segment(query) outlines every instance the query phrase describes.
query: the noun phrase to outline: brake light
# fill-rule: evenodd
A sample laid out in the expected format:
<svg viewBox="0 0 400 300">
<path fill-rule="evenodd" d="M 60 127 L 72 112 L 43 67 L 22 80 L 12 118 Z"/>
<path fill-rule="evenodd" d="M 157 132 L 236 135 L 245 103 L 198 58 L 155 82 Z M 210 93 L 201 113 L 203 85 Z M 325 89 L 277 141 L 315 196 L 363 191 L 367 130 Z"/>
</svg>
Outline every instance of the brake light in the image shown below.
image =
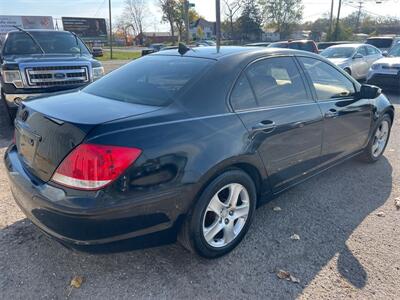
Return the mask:
<svg viewBox="0 0 400 300">
<path fill-rule="evenodd" d="M 81 144 L 70 153 L 62 162 L 52 177 L 52 181 L 67 187 L 84 190 L 97 190 L 102 188 L 109 184 L 120 176 L 140 155 L 142 151 L 140 149 L 124 147 L 89 144 Z"/>
</svg>

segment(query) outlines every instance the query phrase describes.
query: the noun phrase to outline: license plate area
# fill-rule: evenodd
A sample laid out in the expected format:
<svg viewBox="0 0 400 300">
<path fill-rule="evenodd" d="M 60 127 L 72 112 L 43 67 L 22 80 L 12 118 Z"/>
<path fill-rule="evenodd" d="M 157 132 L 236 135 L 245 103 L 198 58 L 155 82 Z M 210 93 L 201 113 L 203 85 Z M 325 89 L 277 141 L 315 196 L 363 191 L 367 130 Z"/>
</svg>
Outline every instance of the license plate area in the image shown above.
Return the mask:
<svg viewBox="0 0 400 300">
<path fill-rule="evenodd" d="M 41 137 L 28 129 L 23 127 L 17 123 L 15 127 L 16 133 L 15 135 L 16 139 L 16 143 L 18 151 L 24 162 L 30 167 L 32 167 L 34 162 L 38 146 L 41 140 Z"/>
</svg>

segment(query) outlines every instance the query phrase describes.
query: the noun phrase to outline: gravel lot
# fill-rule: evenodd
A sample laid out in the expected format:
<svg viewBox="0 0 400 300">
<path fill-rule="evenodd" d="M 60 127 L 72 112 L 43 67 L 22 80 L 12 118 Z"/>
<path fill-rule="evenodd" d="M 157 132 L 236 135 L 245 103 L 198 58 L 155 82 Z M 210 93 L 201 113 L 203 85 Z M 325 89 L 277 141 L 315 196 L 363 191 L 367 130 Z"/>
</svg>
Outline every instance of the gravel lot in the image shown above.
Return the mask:
<svg viewBox="0 0 400 300">
<path fill-rule="evenodd" d="M 352 160 L 302 184 L 259 209 L 256 213 L 254 222 L 247 236 L 236 250 L 221 259 L 209 261 L 193 256 L 176 244 L 161 247 L 107 255 L 91 255 L 70 251 L 44 236 L 27 220 L 14 203 L 10 193 L 3 164 L 0 162 L 0 299 L 73 298 L 162 298 L 257 298 L 290 299 L 294 298 L 315 299 L 349 298 L 366 299 L 399 299 L 400 257 L 400 211 L 395 208 L 395 198 L 400 196 L 400 119 L 396 118 L 390 144 L 383 159 L 376 164 L 368 165 Z M 2 106 L 0 110 L 0 155 L 3 156 L 5 148 L 11 139 L 12 132 Z M 299 279 L 300 284 L 278 279 L 276 273 L 278 269 L 286 270 Z M 69 287 L 72 276 L 84 276 L 84 282 L 78 290 Z M 400 96 L 390 95 L 392 101 L 400 112 Z M 300 235 L 300 240 L 290 240 L 293 233 Z M 276 206 L 281 206 L 281 211 L 271 210 Z"/>
</svg>

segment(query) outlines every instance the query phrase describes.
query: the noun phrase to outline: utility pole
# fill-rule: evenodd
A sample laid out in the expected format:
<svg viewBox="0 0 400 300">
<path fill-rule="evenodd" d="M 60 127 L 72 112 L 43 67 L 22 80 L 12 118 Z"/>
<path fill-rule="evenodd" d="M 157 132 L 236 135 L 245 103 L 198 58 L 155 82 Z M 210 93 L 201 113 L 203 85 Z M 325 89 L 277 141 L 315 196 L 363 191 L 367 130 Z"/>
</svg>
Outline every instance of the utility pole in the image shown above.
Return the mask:
<svg viewBox="0 0 400 300">
<path fill-rule="evenodd" d="M 219 52 L 221 44 L 221 9 L 220 0 L 216 0 L 216 35 L 217 47 L 217 51 Z"/>
<path fill-rule="evenodd" d="M 189 10 L 190 4 L 188 0 L 185 0 L 184 3 L 184 11 L 185 19 L 184 17 L 185 22 L 186 34 L 186 44 L 189 44 L 190 37 L 189 36 L 189 22 L 190 24 L 189 17 Z"/>
<path fill-rule="evenodd" d="M 356 23 L 355 32 L 358 33 L 359 31 L 360 22 L 362 9 L 363 7 L 363 1 L 359 1 L 358 4 L 359 4 L 357 16 Z"/>
<path fill-rule="evenodd" d="M 109 0 L 109 35 L 110 51 L 110 59 L 113 59 L 113 52 L 112 45 L 113 41 L 112 32 L 112 21 L 111 4 L 111 0 Z"/>
<path fill-rule="evenodd" d="M 341 10 L 342 0 L 339 0 L 338 12 L 337 17 L 335 30 L 334 39 L 336 42 L 338 38 L 339 28 L 340 14 Z"/>
<path fill-rule="evenodd" d="M 330 17 L 329 30 L 328 34 L 329 40 L 332 40 L 332 35 L 333 19 L 333 14 L 334 4 L 334 0 L 331 0 L 331 6 Z"/>
</svg>

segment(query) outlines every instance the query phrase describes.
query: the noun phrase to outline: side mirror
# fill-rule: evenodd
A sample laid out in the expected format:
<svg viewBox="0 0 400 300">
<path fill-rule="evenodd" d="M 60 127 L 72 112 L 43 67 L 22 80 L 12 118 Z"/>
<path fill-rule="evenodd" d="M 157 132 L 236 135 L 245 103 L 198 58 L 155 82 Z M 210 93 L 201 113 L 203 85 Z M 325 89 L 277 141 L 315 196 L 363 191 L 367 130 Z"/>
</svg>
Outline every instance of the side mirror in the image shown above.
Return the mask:
<svg viewBox="0 0 400 300">
<path fill-rule="evenodd" d="M 374 99 L 381 95 L 382 91 L 379 87 L 371 85 L 365 84 L 364 83 L 361 87 L 359 94 L 359 98 L 362 99 Z"/>
<path fill-rule="evenodd" d="M 382 52 L 382 54 L 385 58 L 386 57 L 390 54 L 387 53 L 389 52 L 385 50 L 385 51 Z"/>
<path fill-rule="evenodd" d="M 362 59 L 364 56 L 362 54 L 358 53 L 356 53 L 353 57 L 353 59 Z"/>
</svg>

